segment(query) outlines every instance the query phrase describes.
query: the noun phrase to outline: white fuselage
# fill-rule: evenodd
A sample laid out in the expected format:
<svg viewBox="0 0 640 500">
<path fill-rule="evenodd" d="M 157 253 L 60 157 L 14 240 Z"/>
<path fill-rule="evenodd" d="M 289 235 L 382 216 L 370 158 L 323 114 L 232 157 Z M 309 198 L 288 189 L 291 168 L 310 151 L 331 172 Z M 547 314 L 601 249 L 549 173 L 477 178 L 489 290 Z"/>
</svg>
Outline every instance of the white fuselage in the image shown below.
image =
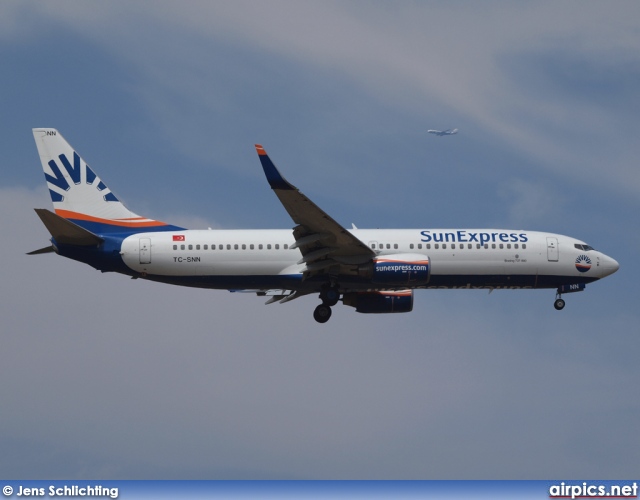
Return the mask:
<svg viewBox="0 0 640 500">
<path fill-rule="evenodd" d="M 405 253 L 422 254 L 431 262 L 431 280 L 423 288 L 485 288 L 537 288 L 556 287 L 559 283 L 590 282 L 613 273 L 618 267 L 617 262 L 576 239 L 558 234 L 527 231 L 484 229 L 462 230 L 456 229 L 418 230 L 354 230 L 349 231 L 382 257 Z M 298 264 L 301 258 L 300 250 L 291 247 L 295 241 L 290 230 L 187 230 L 176 232 L 150 232 L 131 235 L 122 242 L 121 256 L 124 262 L 132 271 L 150 277 L 270 277 L 299 276 L 305 271 L 305 263 Z M 225 279 L 217 287 L 214 282 L 206 286 L 213 288 L 230 288 L 230 281 Z M 581 258 L 589 263 L 577 266 Z M 239 282 L 238 289 L 245 287 Z"/>
</svg>

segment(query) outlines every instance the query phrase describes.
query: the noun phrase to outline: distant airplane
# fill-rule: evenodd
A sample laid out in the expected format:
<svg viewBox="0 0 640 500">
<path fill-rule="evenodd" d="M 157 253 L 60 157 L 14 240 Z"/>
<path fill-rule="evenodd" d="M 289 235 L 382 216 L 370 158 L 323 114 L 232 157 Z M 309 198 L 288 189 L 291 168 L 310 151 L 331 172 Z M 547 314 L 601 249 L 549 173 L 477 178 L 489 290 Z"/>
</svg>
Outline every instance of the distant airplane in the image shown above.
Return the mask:
<svg viewBox="0 0 640 500">
<path fill-rule="evenodd" d="M 431 129 L 427 132 L 438 136 L 453 135 L 458 133 L 458 128 L 453 128 L 455 129 L 450 129 L 442 131 L 438 130 L 435 130 Z"/>
<path fill-rule="evenodd" d="M 87 264 L 103 272 L 116 272 L 136 278 L 176 285 L 254 293 L 267 299 L 267 303 L 284 303 L 309 294 L 319 295 L 321 303 L 315 308 L 314 319 L 325 324 L 339 300 L 361 313 L 399 313 L 413 310 L 413 289 L 557 289 L 554 307 L 559 310 L 566 306 L 561 294 L 583 291 L 586 285 L 616 272 L 619 266 L 615 260 L 577 239 L 552 233 L 507 229 L 347 229 L 331 217 L 282 176 L 261 145 L 255 146 L 268 182 L 293 221 L 293 229 L 191 230 L 137 215 L 126 208 L 95 172 L 54 128 L 38 128 L 33 131 L 54 210 L 36 209 L 37 214 L 51 234 L 51 244 L 30 254 L 54 253 Z M 79 294 L 62 283 L 55 283 L 52 293 Z M 260 209 L 246 198 L 244 207 L 249 214 Z"/>
</svg>

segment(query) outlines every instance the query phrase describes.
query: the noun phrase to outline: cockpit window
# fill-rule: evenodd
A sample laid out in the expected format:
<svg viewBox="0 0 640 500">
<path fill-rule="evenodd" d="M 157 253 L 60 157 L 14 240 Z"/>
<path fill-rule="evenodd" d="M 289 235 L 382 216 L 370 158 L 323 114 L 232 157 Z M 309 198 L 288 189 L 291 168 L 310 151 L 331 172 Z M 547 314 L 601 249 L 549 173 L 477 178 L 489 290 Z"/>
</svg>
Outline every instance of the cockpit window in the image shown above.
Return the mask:
<svg viewBox="0 0 640 500">
<path fill-rule="evenodd" d="M 574 244 L 574 247 L 577 249 L 585 251 L 590 251 L 594 250 L 594 248 L 588 245 L 582 244 Z"/>
</svg>

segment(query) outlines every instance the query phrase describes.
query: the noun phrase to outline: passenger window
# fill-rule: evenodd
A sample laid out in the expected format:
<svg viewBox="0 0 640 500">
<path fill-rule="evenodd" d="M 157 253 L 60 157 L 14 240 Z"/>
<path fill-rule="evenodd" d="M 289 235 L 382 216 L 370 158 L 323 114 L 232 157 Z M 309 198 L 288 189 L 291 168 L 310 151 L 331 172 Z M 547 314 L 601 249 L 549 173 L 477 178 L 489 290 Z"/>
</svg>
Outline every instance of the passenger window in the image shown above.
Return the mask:
<svg viewBox="0 0 640 500">
<path fill-rule="evenodd" d="M 275 249 L 278 250 L 279 248 L 279 244 L 275 244 Z"/>
<path fill-rule="evenodd" d="M 502 249 L 504 248 L 504 246 L 501 242 L 501 244 L 499 244 L 499 248 Z"/>
<path fill-rule="evenodd" d="M 477 243 L 479 244 L 476 244 L 476 249 L 480 249 L 481 248 L 481 244 Z"/>
<path fill-rule="evenodd" d="M 390 244 L 387 243 L 386 246 L 387 249 L 390 249 Z"/>
<path fill-rule="evenodd" d="M 518 244 L 514 244 L 514 249 L 518 249 L 519 247 L 519 245 Z"/>
<path fill-rule="evenodd" d="M 525 243 L 524 245 L 523 243 L 522 248 L 522 249 L 526 249 L 527 248 Z"/>
<path fill-rule="evenodd" d="M 470 242 L 468 245 L 468 249 L 472 249 L 472 245 Z"/>
<path fill-rule="evenodd" d="M 173 250 L 177 250 L 178 246 L 174 244 L 173 246 Z"/>
<path fill-rule="evenodd" d="M 375 249 L 376 247 L 375 243 L 372 243 L 371 246 L 372 249 Z"/>
<path fill-rule="evenodd" d="M 185 246 L 183 243 L 181 246 L 181 250 L 185 250 Z"/>
<path fill-rule="evenodd" d="M 227 250 L 231 250 L 231 245 L 229 244 L 227 244 Z"/>
<path fill-rule="evenodd" d="M 426 249 L 429 250 L 431 249 L 431 244 L 426 244 Z"/>
<path fill-rule="evenodd" d="M 250 244 L 250 249 L 253 250 L 254 250 L 254 244 Z"/>
<path fill-rule="evenodd" d="M 488 244 L 484 244 L 484 249 L 488 249 L 488 247 L 489 249 Z"/>
<path fill-rule="evenodd" d="M 422 244 L 420 244 L 422 243 L 418 244 L 418 249 L 422 249 Z"/>
<path fill-rule="evenodd" d="M 198 245 L 200 244 L 196 245 L 196 250 L 200 250 L 200 245 Z"/>
<path fill-rule="evenodd" d="M 442 246 L 443 249 L 446 249 L 447 247 L 446 243 L 445 245 L 444 243 Z"/>
<path fill-rule="evenodd" d="M 258 248 L 260 249 L 258 250 L 262 250 L 263 248 L 263 244 L 259 244 Z"/>
<path fill-rule="evenodd" d="M 189 244 L 191 245 L 188 245 L 188 249 L 191 250 L 193 250 L 193 245 Z"/>
<path fill-rule="evenodd" d="M 511 249 L 511 244 L 507 244 L 507 249 Z"/>
<path fill-rule="evenodd" d="M 455 244 L 452 244 L 451 247 L 453 249 L 455 249 Z"/>
<path fill-rule="evenodd" d="M 414 249 L 414 245 L 412 242 L 410 245 L 410 249 Z"/>
<path fill-rule="evenodd" d="M 208 250 L 208 246 L 206 243 L 203 247 L 204 250 Z"/>
<path fill-rule="evenodd" d="M 398 243 L 394 244 L 394 249 L 398 249 L 398 244 L 396 244 Z"/>
<path fill-rule="evenodd" d="M 286 250 L 287 248 L 288 250 L 288 244 L 284 244 L 283 248 Z"/>
<path fill-rule="evenodd" d="M 234 244 L 234 249 L 236 250 L 240 249 L 239 248 L 238 244 Z"/>
<path fill-rule="evenodd" d="M 436 243 L 434 246 L 435 249 L 439 249 L 439 244 Z"/>
<path fill-rule="evenodd" d="M 270 245 L 272 244 L 267 244 L 267 249 L 269 249 L 270 250 L 272 246 Z"/>
</svg>

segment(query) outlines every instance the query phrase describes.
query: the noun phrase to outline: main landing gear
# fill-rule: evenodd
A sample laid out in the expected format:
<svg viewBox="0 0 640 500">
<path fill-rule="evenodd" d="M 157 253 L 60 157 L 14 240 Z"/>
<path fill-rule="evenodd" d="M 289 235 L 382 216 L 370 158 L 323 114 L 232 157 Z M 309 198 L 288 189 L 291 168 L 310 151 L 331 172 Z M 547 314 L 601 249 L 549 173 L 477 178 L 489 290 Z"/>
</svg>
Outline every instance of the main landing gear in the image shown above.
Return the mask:
<svg viewBox="0 0 640 500">
<path fill-rule="evenodd" d="M 556 294 L 556 299 L 554 303 L 554 308 L 557 310 L 562 310 L 565 306 L 565 302 L 560 296 L 560 294 Z"/>
<path fill-rule="evenodd" d="M 315 320 L 319 323 L 325 323 L 330 319 L 332 312 L 331 307 L 337 304 L 340 298 L 339 286 L 335 285 L 328 285 L 323 287 L 320 293 L 320 299 L 322 300 L 322 304 L 318 305 L 314 311 L 313 315 Z"/>
</svg>

